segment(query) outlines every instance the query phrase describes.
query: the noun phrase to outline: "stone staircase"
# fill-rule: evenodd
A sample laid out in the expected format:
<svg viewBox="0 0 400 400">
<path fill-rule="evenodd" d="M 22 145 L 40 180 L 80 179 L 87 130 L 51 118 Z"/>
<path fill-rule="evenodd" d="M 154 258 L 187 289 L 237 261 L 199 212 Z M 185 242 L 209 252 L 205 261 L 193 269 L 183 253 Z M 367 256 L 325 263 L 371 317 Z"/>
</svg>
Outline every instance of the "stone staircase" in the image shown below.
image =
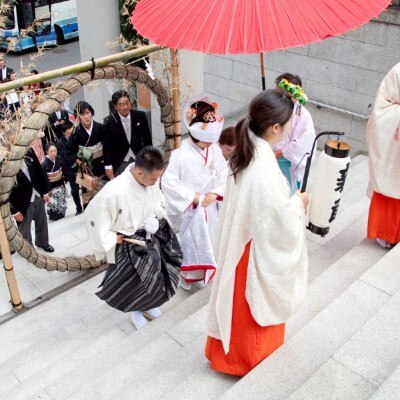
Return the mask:
<svg viewBox="0 0 400 400">
<path fill-rule="evenodd" d="M 352 162 L 337 219 L 328 236 L 324 240 L 308 232 L 310 264 L 308 294 L 303 306 L 287 323 L 286 343 L 241 380 L 211 371 L 204 356 L 206 315 L 210 288 L 188 292 L 179 289 L 177 295 L 163 306 L 163 316 L 136 332 L 127 315 L 112 309 L 93 295 L 101 279 L 99 275 L 0 326 L 0 400 L 42 399 L 46 400 L 157 399 L 169 400 L 198 399 L 320 399 L 398 399 L 400 386 L 400 245 L 389 251 L 366 239 L 366 225 L 369 201 L 365 195 L 368 171 L 368 157 L 359 155 Z"/>
</svg>

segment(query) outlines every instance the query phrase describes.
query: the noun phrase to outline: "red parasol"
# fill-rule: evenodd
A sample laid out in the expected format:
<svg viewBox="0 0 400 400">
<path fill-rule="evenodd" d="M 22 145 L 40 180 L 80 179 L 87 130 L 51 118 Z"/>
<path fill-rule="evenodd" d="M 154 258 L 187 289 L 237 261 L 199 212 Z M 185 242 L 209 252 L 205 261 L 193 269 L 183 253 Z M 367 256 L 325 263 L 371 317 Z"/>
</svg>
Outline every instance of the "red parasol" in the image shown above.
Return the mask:
<svg viewBox="0 0 400 400">
<path fill-rule="evenodd" d="M 390 4 L 392 0 L 189 0 L 141 0 L 136 6 L 131 18 L 132 25 L 142 36 L 159 45 L 173 49 L 184 49 L 219 54 L 260 53 L 261 64 L 262 86 L 265 90 L 265 77 L 263 52 L 278 50 L 305 45 L 345 33 L 366 23 L 378 15 Z M 174 104 L 177 104 L 178 92 L 177 85 L 177 70 L 173 67 L 174 83 Z M 172 60 L 176 67 L 176 51 L 171 50 Z M 179 110 L 176 106 L 176 117 L 179 121 Z"/>
<path fill-rule="evenodd" d="M 392 2 L 388 0 L 221 0 L 141 0 L 136 7 L 131 19 L 132 24 L 139 33 L 156 44 L 175 49 L 184 49 L 210 53 L 226 54 L 249 53 L 259 53 L 301 46 L 345 33 L 364 24 L 381 13 Z"/>
</svg>

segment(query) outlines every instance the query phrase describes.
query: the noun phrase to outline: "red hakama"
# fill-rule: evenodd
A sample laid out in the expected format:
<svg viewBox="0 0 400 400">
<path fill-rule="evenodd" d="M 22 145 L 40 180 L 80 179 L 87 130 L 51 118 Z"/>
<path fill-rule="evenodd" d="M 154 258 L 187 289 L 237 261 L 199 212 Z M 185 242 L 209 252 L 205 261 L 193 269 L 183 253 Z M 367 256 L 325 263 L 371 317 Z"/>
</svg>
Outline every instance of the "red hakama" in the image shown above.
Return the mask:
<svg viewBox="0 0 400 400">
<path fill-rule="evenodd" d="M 388 197 L 376 192 L 373 192 L 369 211 L 368 228 L 368 239 L 380 238 L 391 244 L 400 242 L 400 199 L 396 199 Z"/>
<path fill-rule="evenodd" d="M 208 337 L 205 352 L 210 364 L 211 368 L 217 371 L 233 375 L 244 376 L 263 360 L 284 343 L 285 324 L 263 327 L 257 324 L 252 315 L 248 304 L 245 297 L 246 283 L 250 249 L 250 243 L 248 243 L 236 269 L 232 318 L 232 325 L 229 352 L 225 355 L 221 341 L 212 337 Z"/>
</svg>

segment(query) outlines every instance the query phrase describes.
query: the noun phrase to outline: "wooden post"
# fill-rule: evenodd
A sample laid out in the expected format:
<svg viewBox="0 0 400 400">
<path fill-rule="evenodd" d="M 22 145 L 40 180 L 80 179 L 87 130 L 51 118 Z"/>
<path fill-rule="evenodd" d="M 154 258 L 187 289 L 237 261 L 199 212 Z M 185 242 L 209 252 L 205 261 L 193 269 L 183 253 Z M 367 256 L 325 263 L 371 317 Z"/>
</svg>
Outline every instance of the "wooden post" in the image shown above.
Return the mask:
<svg viewBox="0 0 400 400">
<path fill-rule="evenodd" d="M 23 307 L 19 292 L 12 262 L 9 244 L 6 234 L 5 228 L 3 220 L 1 213 L 0 214 L 0 247 L 1 253 L 3 260 L 5 273 L 10 295 L 12 305 L 14 310 L 17 311 L 21 310 Z"/>
<path fill-rule="evenodd" d="M 264 58 L 264 54 L 262 53 L 260 53 L 260 61 L 261 73 L 262 85 L 262 89 L 265 90 L 266 88 L 265 73 Z"/>
<path fill-rule="evenodd" d="M 177 50 L 170 49 L 171 60 L 172 72 L 172 91 L 174 114 L 174 132 L 175 136 L 174 140 L 175 144 L 175 148 L 180 147 L 181 143 L 181 126 L 180 121 L 181 123 L 180 109 L 179 94 L 179 90 L 178 75 L 179 77 L 178 68 L 178 54 Z"/>
</svg>

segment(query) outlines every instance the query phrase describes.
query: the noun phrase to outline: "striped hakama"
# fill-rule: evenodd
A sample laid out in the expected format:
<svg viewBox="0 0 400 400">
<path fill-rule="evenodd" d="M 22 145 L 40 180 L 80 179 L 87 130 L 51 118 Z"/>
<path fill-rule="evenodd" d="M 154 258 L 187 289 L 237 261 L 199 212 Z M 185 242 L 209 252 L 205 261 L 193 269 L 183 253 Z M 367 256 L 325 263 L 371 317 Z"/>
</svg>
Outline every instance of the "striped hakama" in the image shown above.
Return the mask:
<svg viewBox="0 0 400 400">
<path fill-rule="evenodd" d="M 116 247 L 115 264 L 110 265 L 101 284 L 102 288 L 96 295 L 110 306 L 124 312 L 148 310 L 160 306 L 167 301 L 174 295 L 177 286 L 182 258 L 181 248 L 175 235 L 166 220 L 162 218 L 158 231 L 147 241 L 145 230 L 139 230 L 129 238 L 146 241 L 146 246 L 142 246 L 125 241 Z"/>
</svg>

